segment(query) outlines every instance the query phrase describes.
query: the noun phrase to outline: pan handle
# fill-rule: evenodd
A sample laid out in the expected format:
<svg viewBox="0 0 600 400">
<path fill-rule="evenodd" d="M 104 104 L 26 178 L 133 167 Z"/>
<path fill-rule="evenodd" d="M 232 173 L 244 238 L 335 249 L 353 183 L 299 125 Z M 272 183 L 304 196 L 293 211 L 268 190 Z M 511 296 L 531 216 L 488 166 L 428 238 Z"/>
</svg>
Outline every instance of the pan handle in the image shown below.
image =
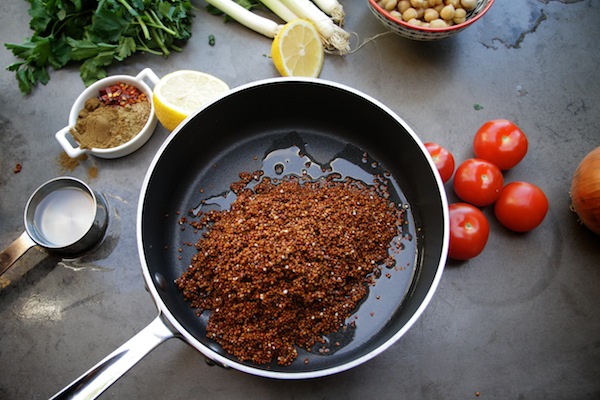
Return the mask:
<svg viewBox="0 0 600 400">
<path fill-rule="evenodd" d="M 145 356 L 158 346 L 167 340 L 179 336 L 169 322 L 159 313 L 158 317 L 153 320 L 149 325 L 130 339 L 120 347 L 73 382 L 50 399 L 94 399 L 99 396 Z"/>
<path fill-rule="evenodd" d="M 6 272 L 24 253 L 37 244 L 30 237 L 27 232 L 23 232 L 20 237 L 16 240 L 4 250 L 0 254 L 0 276 Z"/>
</svg>

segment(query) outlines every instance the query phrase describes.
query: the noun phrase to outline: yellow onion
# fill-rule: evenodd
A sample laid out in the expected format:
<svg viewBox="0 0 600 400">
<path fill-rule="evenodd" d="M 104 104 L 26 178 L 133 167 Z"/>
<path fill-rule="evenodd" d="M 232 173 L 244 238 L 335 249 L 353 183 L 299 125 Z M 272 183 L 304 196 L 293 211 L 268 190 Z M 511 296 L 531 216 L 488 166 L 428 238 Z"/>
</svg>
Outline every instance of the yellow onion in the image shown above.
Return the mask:
<svg viewBox="0 0 600 400">
<path fill-rule="evenodd" d="M 577 168 L 573 177 L 571 185 L 571 194 L 572 208 L 577 214 L 581 222 L 598 235 L 600 235 L 600 147 L 598 147 L 585 156 Z"/>
</svg>

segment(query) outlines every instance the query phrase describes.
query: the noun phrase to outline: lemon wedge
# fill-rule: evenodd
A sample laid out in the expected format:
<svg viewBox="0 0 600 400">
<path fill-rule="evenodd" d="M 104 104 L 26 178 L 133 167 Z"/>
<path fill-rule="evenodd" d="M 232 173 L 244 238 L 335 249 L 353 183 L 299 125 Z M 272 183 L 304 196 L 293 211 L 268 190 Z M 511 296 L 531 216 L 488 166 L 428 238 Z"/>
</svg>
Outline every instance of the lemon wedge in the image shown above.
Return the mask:
<svg viewBox="0 0 600 400">
<path fill-rule="evenodd" d="M 276 68 L 282 76 L 319 77 L 324 61 L 324 51 L 322 42 L 317 29 L 312 22 L 304 19 L 297 19 L 286 23 L 276 35 L 272 44 L 271 53 L 272 59 Z"/>
<path fill-rule="evenodd" d="M 168 74 L 161 78 L 155 86 L 153 93 L 153 99 L 156 116 L 159 121 L 164 127 L 170 131 L 174 129 L 188 116 L 213 99 L 229 91 L 229 86 L 221 80 L 211 75 L 202 72 L 190 70 L 179 70 Z"/>
</svg>

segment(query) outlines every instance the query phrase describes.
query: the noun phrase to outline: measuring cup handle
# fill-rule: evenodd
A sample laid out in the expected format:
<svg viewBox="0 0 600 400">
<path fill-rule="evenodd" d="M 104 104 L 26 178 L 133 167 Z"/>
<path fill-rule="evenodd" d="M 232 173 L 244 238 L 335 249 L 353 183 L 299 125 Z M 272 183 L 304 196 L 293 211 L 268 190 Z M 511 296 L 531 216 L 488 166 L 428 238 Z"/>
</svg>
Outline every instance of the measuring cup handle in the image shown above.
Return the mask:
<svg viewBox="0 0 600 400">
<path fill-rule="evenodd" d="M 150 81 L 155 85 L 159 82 L 160 78 L 154 73 L 152 69 L 148 68 L 144 68 L 136 77 L 136 79 L 142 79 L 146 78 Z"/>
<path fill-rule="evenodd" d="M 84 154 L 87 151 L 83 149 L 80 146 L 74 147 L 71 143 L 67 138 L 67 135 L 70 135 L 70 127 L 65 127 L 56 133 L 55 136 L 57 140 L 65 152 L 72 158 L 76 158 Z"/>
<path fill-rule="evenodd" d="M 6 272 L 27 250 L 36 245 L 36 244 L 26 232 L 22 232 L 24 233 L 10 245 L 6 249 L 0 253 L 0 276 Z"/>
<path fill-rule="evenodd" d="M 99 396 L 138 362 L 160 344 L 169 339 L 178 336 L 172 326 L 163 318 L 162 313 L 145 328 L 130 339 L 120 347 L 65 388 L 51 398 L 51 400 L 78 399 L 94 399 Z"/>
</svg>

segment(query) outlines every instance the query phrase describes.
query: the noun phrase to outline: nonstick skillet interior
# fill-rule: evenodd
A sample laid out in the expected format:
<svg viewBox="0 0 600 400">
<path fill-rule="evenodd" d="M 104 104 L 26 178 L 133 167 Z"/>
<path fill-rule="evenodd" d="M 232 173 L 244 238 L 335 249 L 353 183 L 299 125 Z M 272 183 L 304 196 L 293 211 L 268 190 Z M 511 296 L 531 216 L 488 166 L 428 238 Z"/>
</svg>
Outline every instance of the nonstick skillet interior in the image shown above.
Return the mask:
<svg viewBox="0 0 600 400">
<path fill-rule="evenodd" d="M 371 98 L 344 86 L 316 80 L 280 80 L 276 79 L 242 87 L 210 105 L 189 119 L 175 131 L 159 152 L 150 169 L 141 207 L 140 238 L 143 266 L 148 283 L 158 305 L 192 344 L 211 358 L 217 354 L 230 360 L 229 365 L 242 365 L 244 370 L 261 375 L 292 378 L 294 374 L 318 376 L 353 366 L 381 352 L 399 338 L 414 322 L 429 300 L 441 275 L 447 244 L 447 220 L 443 187 L 437 178 L 418 138 L 395 114 Z M 326 163 L 349 149 L 360 149 L 369 159 L 364 168 L 368 170 L 373 162 L 390 173 L 398 184 L 414 219 L 415 252 L 406 255 L 408 262 L 412 263 L 408 293 L 394 293 L 394 287 L 389 287 L 390 295 L 385 295 L 368 310 L 379 319 L 360 318 L 356 324 L 371 324 L 368 336 L 357 335 L 341 349 L 326 354 L 303 353 L 295 363 L 286 367 L 274 365 L 262 366 L 238 362 L 205 337 L 206 317 L 199 318 L 184 300 L 174 281 L 188 266 L 194 248 L 184 244 L 197 242 L 198 235 L 179 221 L 204 198 L 227 192 L 231 183 L 237 180 L 240 172 L 260 170 L 264 156 L 272 149 L 285 141 L 298 142 L 317 162 Z"/>
</svg>

